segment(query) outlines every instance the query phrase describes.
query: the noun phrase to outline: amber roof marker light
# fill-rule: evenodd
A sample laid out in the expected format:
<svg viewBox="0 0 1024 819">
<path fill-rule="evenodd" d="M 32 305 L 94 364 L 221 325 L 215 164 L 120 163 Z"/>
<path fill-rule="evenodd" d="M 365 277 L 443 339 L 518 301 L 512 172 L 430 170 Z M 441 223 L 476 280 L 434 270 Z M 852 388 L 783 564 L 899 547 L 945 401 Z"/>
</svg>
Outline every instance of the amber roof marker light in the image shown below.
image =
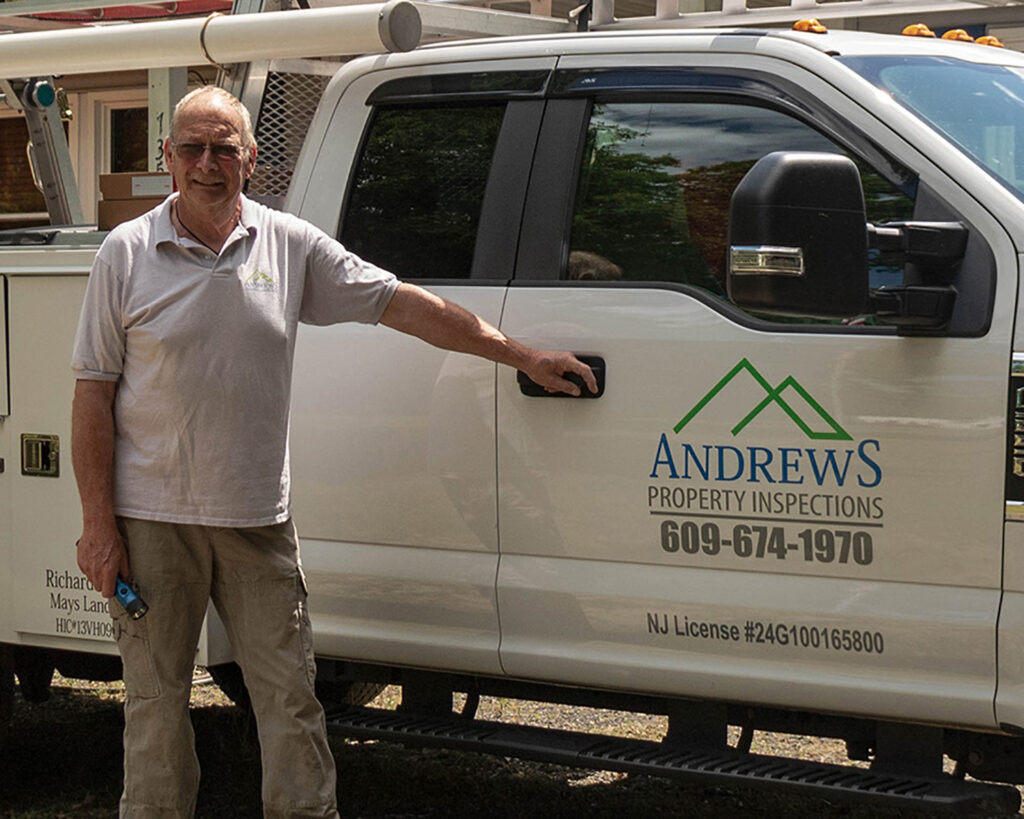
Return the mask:
<svg viewBox="0 0 1024 819">
<path fill-rule="evenodd" d="M 990 35 L 983 35 L 975 40 L 976 44 L 1002 48 L 1006 47 L 997 37 Z"/>
<path fill-rule="evenodd" d="M 935 33 L 924 23 L 917 23 L 906 26 L 901 33 L 905 36 L 914 36 L 934 38 L 936 37 Z"/>
<path fill-rule="evenodd" d="M 828 33 L 828 28 L 815 18 L 808 18 L 797 21 L 792 28 L 793 30 L 821 34 Z"/>
<path fill-rule="evenodd" d="M 941 39 L 948 40 L 968 42 L 974 42 L 974 38 L 963 29 L 950 29 L 942 35 Z"/>
</svg>

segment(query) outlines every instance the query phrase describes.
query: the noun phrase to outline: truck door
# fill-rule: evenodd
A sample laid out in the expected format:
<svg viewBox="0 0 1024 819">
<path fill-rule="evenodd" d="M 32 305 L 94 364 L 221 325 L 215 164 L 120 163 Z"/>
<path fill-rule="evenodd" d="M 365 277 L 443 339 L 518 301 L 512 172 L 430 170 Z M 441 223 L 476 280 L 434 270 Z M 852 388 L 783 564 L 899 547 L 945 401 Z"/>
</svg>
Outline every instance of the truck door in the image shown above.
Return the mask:
<svg viewBox="0 0 1024 819">
<path fill-rule="evenodd" d="M 341 326 L 302 329 L 297 349 L 291 436 L 295 515 L 313 595 L 319 654 L 416 665 L 444 656 L 451 669 L 500 674 L 495 586 L 498 558 L 494 409 L 495 365 L 475 357 L 445 352 L 382 327 Z M 543 103 L 538 97 L 554 60 L 519 61 L 503 70 L 468 63 L 434 76 L 415 70 L 377 72 L 359 79 L 346 92 L 316 162 L 323 181 L 313 181 L 308 200 L 324 190 L 334 196 L 350 180 L 339 234 L 342 242 L 363 257 L 472 310 L 497 326 L 513 263 L 525 188 Z M 302 214 L 324 221 L 315 208 Z"/>
<path fill-rule="evenodd" d="M 995 673 L 994 630 L 999 602 L 1004 402 L 1015 271 L 1010 241 L 977 204 L 902 139 L 809 72 L 788 62 L 726 55 L 665 68 L 665 56 L 621 55 L 601 62 L 582 56 L 561 59 L 541 131 L 516 272 L 503 315 L 502 330 L 529 343 L 600 357 L 606 366 L 605 393 L 596 400 L 525 396 L 511 374 L 498 373 L 501 661 L 510 675 L 615 688 L 924 720 L 947 719 L 992 726 Z M 756 160 L 776 149 L 843 152 L 859 163 L 870 219 L 955 219 L 969 224 L 972 237 L 957 326 L 942 337 L 902 337 L 867 320 L 832 324 L 773 320 L 739 311 L 724 296 L 729 194 Z M 903 267 L 873 257 L 872 286 L 901 282 Z"/>
</svg>

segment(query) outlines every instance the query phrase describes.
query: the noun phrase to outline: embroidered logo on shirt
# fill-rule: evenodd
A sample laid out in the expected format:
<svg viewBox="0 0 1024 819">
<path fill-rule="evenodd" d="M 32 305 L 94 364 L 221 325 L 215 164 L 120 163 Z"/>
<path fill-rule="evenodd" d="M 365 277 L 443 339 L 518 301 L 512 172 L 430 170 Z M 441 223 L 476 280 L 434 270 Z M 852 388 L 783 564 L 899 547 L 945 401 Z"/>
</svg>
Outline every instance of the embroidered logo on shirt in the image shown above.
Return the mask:
<svg viewBox="0 0 1024 819">
<path fill-rule="evenodd" d="M 245 281 L 243 285 L 245 289 L 261 291 L 277 291 L 277 282 L 267 274 L 262 272 L 257 268 Z"/>
</svg>

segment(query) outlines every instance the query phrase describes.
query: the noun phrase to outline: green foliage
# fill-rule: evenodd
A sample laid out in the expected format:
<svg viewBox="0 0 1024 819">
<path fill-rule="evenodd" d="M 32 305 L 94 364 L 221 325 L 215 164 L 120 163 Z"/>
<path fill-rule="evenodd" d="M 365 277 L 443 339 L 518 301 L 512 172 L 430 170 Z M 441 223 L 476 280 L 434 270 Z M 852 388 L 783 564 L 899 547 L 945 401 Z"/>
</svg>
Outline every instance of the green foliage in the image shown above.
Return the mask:
<svg viewBox="0 0 1024 819">
<path fill-rule="evenodd" d="M 636 150 L 652 133 L 602 120 L 602 106 L 597 105 L 588 134 L 578 193 L 570 248 L 598 253 L 620 267 L 625 280 L 666 281 L 696 285 L 721 296 L 725 291 L 729 210 L 732 193 L 760 155 L 679 171 L 680 160 L 670 154 L 655 156 Z M 913 201 L 865 164 L 858 162 L 864 187 L 867 220 L 873 222 L 912 218 Z M 874 273 L 899 276 L 899 268 L 875 257 L 871 262 Z M 775 148 L 765 144 L 764 154 Z"/>
<path fill-rule="evenodd" d="M 470 275 L 481 204 L 494 148 L 504 115 L 503 103 L 464 106 L 384 108 L 377 111 L 354 179 L 341 240 L 358 254 L 407 278 L 458 278 Z M 600 104 L 595 107 L 583 155 L 570 248 L 596 255 L 598 263 L 624 280 L 677 282 L 701 287 L 719 296 L 725 293 L 729 204 L 734 189 L 759 156 L 778 147 L 759 139 L 740 147 L 738 159 L 682 170 L 680 159 L 670 153 L 656 155 L 644 150 L 645 142 L 661 133 L 622 125 Z M 860 164 L 869 222 L 911 218 L 914 203 L 866 165 Z M 899 270 L 876 258 L 871 266 L 893 277 Z"/>
<path fill-rule="evenodd" d="M 727 241 L 729 210 L 732 193 L 743 177 L 755 163 L 753 159 L 720 163 L 712 166 L 693 168 L 681 176 L 680 182 L 690 219 L 690 226 L 703 258 L 712 269 L 723 290 L 727 272 Z"/>
<path fill-rule="evenodd" d="M 384 109 L 377 112 L 355 178 L 343 228 L 342 241 L 357 254 L 406 278 L 447 278 L 468 277 L 471 268 L 478 219 L 491 158 L 504 112 L 503 103 L 468 107 Z"/>
<path fill-rule="evenodd" d="M 618 125 L 606 126 L 595 119 L 588 133 L 573 225 L 571 247 L 603 256 L 621 268 L 623 280 L 670 281 L 698 285 L 717 293 L 723 292 L 701 255 L 699 246 L 691 237 L 686 205 L 679 186 L 678 161 L 670 155 L 653 156 L 624 149 L 625 144 L 642 136 L 641 132 Z"/>
</svg>

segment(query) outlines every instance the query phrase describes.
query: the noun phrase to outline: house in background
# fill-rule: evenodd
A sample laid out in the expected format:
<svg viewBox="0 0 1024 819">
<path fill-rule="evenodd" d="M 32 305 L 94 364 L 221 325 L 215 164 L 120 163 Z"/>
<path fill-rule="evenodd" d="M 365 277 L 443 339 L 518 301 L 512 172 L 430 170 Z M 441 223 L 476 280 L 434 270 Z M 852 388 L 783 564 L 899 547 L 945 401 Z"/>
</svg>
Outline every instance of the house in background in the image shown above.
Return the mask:
<svg viewBox="0 0 1024 819">
<path fill-rule="evenodd" d="M 86 221 L 95 221 L 98 195 L 97 179 L 101 173 L 150 170 L 152 158 L 159 154 L 159 145 L 150 144 L 148 114 L 152 75 L 145 70 L 57 76 L 54 84 L 61 92 L 58 103 L 71 114 L 63 121 Z M 204 16 L 214 11 L 231 12 L 231 0 L 187 0 L 143 6 L 123 6 L 78 10 L 67 8 L 81 3 L 40 0 L 17 0 L 0 4 L 0 31 L 12 31 L 4 36 L 16 36 L 18 31 L 34 31 L 93 25 L 115 25 L 144 20 Z M 0 229 L 49 223 L 43 198 L 34 184 L 27 155 L 28 134 L 23 113 L 0 104 Z M 188 68 L 186 87 L 216 81 L 217 68 L 209 65 Z M 10 15 L 24 8 L 33 10 L 31 14 Z M 55 60 L 54 71 L 59 70 L 59 60 Z M 49 6 L 59 11 L 44 11 Z"/>
</svg>

